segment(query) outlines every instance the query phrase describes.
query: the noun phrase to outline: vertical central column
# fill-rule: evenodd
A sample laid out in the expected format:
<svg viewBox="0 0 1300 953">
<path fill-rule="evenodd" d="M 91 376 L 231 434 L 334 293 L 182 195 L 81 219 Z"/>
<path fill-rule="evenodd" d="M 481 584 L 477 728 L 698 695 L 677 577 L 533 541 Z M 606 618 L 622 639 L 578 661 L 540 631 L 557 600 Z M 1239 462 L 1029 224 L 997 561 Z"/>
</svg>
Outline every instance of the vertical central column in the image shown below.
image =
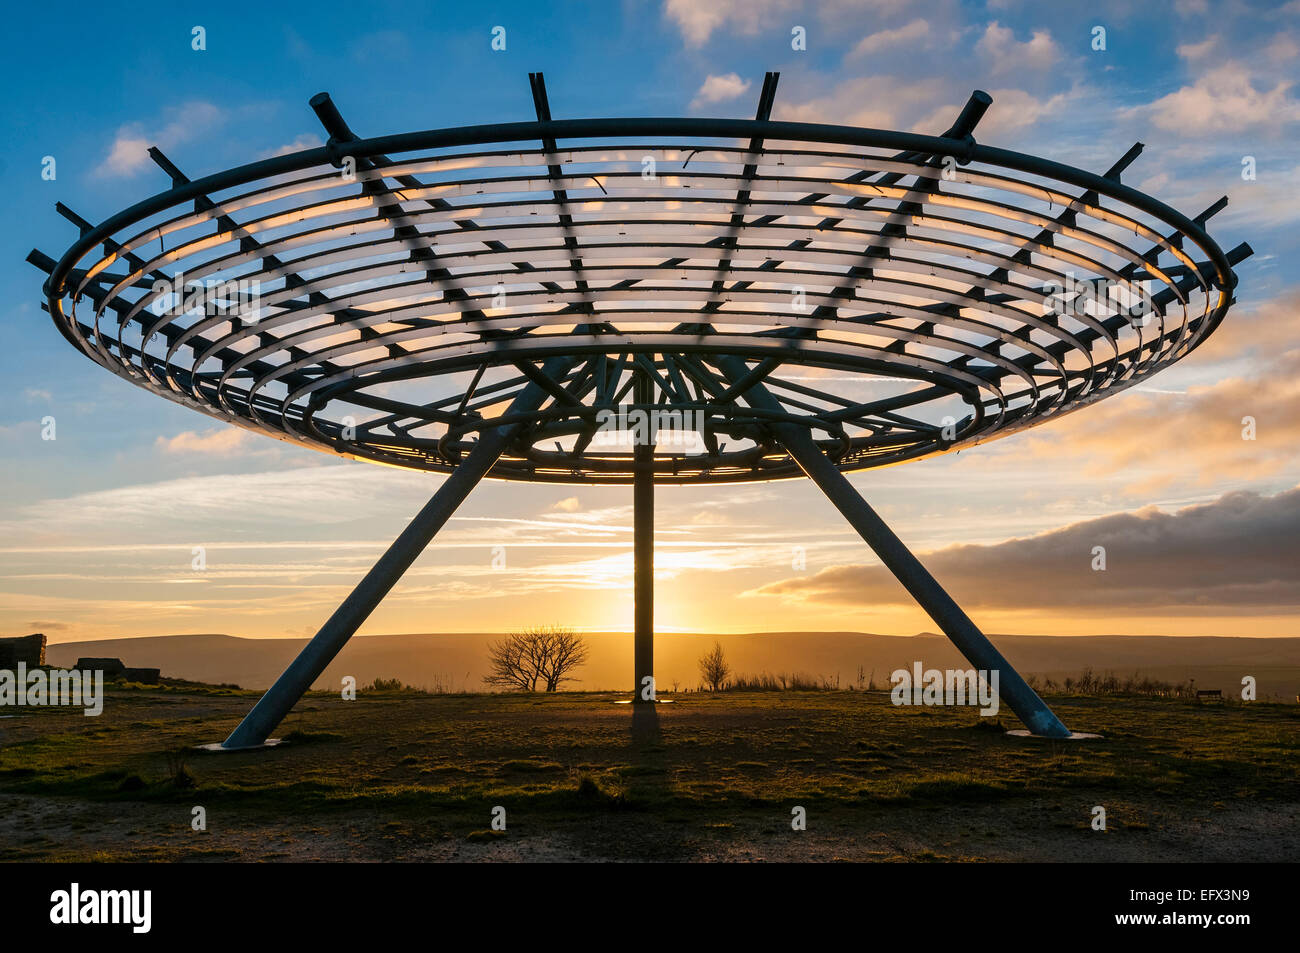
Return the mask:
<svg viewBox="0 0 1300 953">
<path fill-rule="evenodd" d="M 653 466 L 655 443 L 652 419 L 646 427 L 634 429 L 634 557 L 634 703 L 648 703 L 654 701 L 654 693 L 648 689 L 654 683 L 645 681 L 647 677 L 653 679 L 654 663 L 653 565 L 654 561 L 654 475 Z M 651 381 L 646 373 L 638 372 L 634 387 L 634 401 L 649 414 L 652 397 Z"/>
</svg>

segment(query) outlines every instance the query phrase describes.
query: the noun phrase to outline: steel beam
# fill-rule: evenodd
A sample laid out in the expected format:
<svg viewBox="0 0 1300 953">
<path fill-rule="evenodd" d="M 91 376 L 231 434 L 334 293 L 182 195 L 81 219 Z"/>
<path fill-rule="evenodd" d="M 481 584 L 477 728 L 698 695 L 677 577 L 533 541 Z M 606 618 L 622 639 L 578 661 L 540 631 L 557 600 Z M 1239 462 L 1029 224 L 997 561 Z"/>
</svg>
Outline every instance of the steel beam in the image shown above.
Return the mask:
<svg viewBox="0 0 1300 953">
<path fill-rule="evenodd" d="M 653 686 L 654 664 L 654 473 L 653 469 L 655 442 L 649 425 L 644 431 L 645 441 L 636 443 L 634 450 L 634 639 L 634 703 L 652 702 L 654 697 L 645 698 L 646 678 L 650 678 Z M 635 387 L 635 404 L 645 407 L 649 415 L 653 389 L 650 379 L 644 371 L 637 371 Z"/>
<path fill-rule="evenodd" d="M 220 747 L 228 751 L 261 746 L 421 553 L 481 479 L 487 474 L 525 425 L 513 424 L 484 431 L 474 448 L 457 467 L 341 605 Z M 549 395 L 539 384 L 531 383 L 519 393 L 507 413 L 525 413 L 538 410 Z M 548 362 L 543 372 L 555 376 L 567 372 L 573 361 L 559 357 Z"/>
<path fill-rule="evenodd" d="M 818 446 L 809 429 L 796 424 L 774 422 L 767 425 L 807 476 L 819 487 L 976 670 L 999 673 L 998 694 L 1035 735 L 1053 738 L 1069 738 L 1072 734 L 887 525 Z M 780 412 L 783 405 L 761 384 L 756 384 L 745 393 L 745 400 L 756 409 Z M 725 355 L 714 362 L 733 382 L 743 379 L 750 369 L 742 358 Z"/>
</svg>

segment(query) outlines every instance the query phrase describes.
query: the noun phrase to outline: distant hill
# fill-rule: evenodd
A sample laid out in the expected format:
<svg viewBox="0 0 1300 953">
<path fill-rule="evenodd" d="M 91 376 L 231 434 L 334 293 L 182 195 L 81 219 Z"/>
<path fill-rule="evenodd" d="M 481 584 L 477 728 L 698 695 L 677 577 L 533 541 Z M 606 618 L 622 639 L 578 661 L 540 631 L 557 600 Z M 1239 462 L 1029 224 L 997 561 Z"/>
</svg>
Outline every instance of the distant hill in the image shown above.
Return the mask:
<svg viewBox="0 0 1300 953">
<path fill-rule="evenodd" d="M 1136 673 L 1175 683 L 1194 678 L 1198 687 L 1237 691 L 1243 674 L 1257 677 L 1260 694 L 1292 701 L 1300 691 L 1300 638 L 1085 636 L 1075 637 L 1003 635 L 990 638 L 1023 674 L 1038 673 L 1059 679 L 1089 669 L 1123 677 Z M 666 633 L 656 636 L 656 666 L 661 692 L 698 684 L 697 658 L 717 640 L 736 673 L 800 673 L 855 683 L 859 667 L 880 686 L 887 683 L 890 672 L 919 661 L 932 668 L 968 667 L 945 637 L 928 633 L 910 637 L 848 632 L 777 632 L 723 635 Z M 69 667 L 81 656 L 119 656 L 128 666 L 159 667 L 166 676 L 267 688 L 306 642 L 301 639 L 246 639 L 226 635 L 204 634 L 57 643 L 47 647 L 49 664 Z M 396 678 L 417 686 L 457 691 L 482 689 L 488 644 L 499 636 L 487 632 L 361 636 L 354 638 L 316 684 L 317 689 L 335 687 L 346 674 L 364 684 L 377 677 Z M 571 687 L 592 690 L 630 689 L 632 637 L 625 633 L 589 633 L 590 658 Z"/>
</svg>

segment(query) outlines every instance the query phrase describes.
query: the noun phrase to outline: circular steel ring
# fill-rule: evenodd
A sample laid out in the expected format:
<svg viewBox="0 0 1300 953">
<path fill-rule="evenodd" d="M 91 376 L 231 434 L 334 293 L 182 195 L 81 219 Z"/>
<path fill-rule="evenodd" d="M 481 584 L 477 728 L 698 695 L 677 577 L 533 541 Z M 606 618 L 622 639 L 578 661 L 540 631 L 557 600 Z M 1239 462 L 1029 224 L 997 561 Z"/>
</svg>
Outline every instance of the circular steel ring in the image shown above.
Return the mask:
<svg viewBox="0 0 1300 953">
<path fill-rule="evenodd" d="M 1199 223 L 1114 179 L 959 138 L 761 120 L 605 119 L 478 126 L 339 141 L 180 184 L 89 229 L 53 267 L 46 288 L 49 310 L 62 333 L 91 359 L 141 387 L 229 422 L 312 448 L 410 468 L 449 472 L 486 427 L 512 426 L 512 442 L 490 476 L 552 482 L 631 482 L 633 453 L 596 426 L 603 414 L 634 408 L 664 415 L 700 413 L 701 430 L 690 451 L 660 447 L 653 469 L 660 483 L 727 482 L 797 477 L 800 471 L 763 425 L 770 418 L 810 427 L 845 471 L 898 463 L 1003 436 L 1131 386 L 1191 352 L 1223 321 L 1235 281 L 1229 260 Z M 540 410 L 511 414 L 511 400 L 529 387 L 546 390 Z M 778 398 L 785 413 L 756 412 L 745 400 L 755 386 Z M 718 365 L 721 358 L 739 359 L 747 373 L 733 380 Z M 650 403 L 630 401 L 636 377 L 650 386 Z"/>
</svg>

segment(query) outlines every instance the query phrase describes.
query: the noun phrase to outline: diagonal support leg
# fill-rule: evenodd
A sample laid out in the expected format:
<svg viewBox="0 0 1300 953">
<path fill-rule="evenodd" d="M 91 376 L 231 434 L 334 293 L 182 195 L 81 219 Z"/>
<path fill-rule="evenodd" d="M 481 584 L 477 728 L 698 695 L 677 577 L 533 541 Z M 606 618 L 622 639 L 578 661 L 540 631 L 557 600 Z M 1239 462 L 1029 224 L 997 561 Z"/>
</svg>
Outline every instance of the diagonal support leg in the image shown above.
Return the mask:
<svg viewBox="0 0 1300 953">
<path fill-rule="evenodd" d="M 769 426 L 807 476 L 813 480 L 976 670 L 999 672 L 999 694 L 1034 735 L 1056 738 L 1071 738 L 1072 734 L 861 496 L 834 463 L 818 447 L 810 432 L 801 425 L 777 422 Z M 744 398 L 757 409 L 785 412 L 783 407 L 762 384 L 756 384 L 747 391 Z M 716 362 L 733 382 L 743 378 L 749 367 L 738 357 L 723 357 Z"/>
<path fill-rule="evenodd" d="M 274 730 L 421 553 L 471 491 L 490 470 L 524 425 L 512 424 L 484 432 L 473 449 L 457 467 L 342 604 L 219 748 L 232 750 L 262 746 Z M 545 387 L 531 382 L 518 395 L 506 413 L 520 413 L 538 409 L 548 395 Z M 542 372 L 553 377 L 565 373 L 573 362 L 564 357 L 548 362 Z"/>
</svg>

